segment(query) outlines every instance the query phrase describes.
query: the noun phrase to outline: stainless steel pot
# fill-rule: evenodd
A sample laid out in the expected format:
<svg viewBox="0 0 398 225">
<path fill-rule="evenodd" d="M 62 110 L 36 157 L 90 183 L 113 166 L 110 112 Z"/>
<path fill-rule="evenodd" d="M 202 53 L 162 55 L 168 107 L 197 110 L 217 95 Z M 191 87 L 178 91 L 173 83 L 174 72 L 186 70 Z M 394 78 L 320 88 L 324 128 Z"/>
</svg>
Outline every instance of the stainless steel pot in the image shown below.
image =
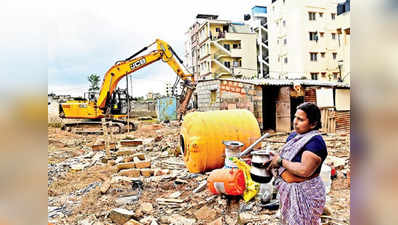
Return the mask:
<svg viewBox="0 0 398 225">
<path fill-rule="evenodd" d="M 270 182 L 272 178 L 272 174 L 268 173 L 266 169 L 269 165 L 271 157 L 268 151 L 262 150 L 258 151 L 254 151 L 251 153 L 252 157 L 252 166 L 250 172 L 251 176 L 253 180 L 254 181 L 258 183 L 266 183 Z"/>
<path fill-rule="evenodd" d="M 252 180 L 258 183 L 267 183 L 271 181 L 272 177 L 272 175 L 267 172 L 265 168 L 259 168 L 252 166 L 250 172 L 250 173 Z"/>
<path fill-rule="evenodd" d="M 223 141 L 223 144 L 226 146 L 225 151 L 225 155 L 224 166 L 228 168 L 237 168 L 237 166 L 228 158 L 233 157 L 238 157 L 241 151 L 240 148 L 244 146 L 244 144 L 238 141 Z"/>
<path fill-rule="evenodd" d="M 271 157 L 267 150 L 261 150 L 259 151 L 254 151 L 251 153 L 252 157 L 252 166 L 254 166 L 258 168 L 267 168 L 269 164 L 268 162 L 266 165 L 263 164 L 271 159 Z"/>
<path fill-rule="evenodd" d="M 240 149 L 244 144 L 238 141 L 223 141 L 223 143 L 229 150 L 236 151 L 240 151 Z"/>
</svg>

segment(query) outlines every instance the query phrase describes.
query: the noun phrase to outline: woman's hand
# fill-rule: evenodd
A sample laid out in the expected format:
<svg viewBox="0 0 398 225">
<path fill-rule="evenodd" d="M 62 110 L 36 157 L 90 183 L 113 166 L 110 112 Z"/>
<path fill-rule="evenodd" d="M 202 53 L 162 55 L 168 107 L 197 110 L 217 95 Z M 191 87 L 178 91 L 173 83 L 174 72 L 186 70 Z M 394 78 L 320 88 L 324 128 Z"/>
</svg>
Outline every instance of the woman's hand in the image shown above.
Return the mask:
<svg viewBox="0 0 398 225">
<path fill-rule="evenodd" d="M 280 156 L 278 153 L 270 152 L 270 154 L 272 158 L 270 165 L 267 168 L 268 172 L 269 171 L 273 168 L 278 168 L 280 167 L 278 163 L 278 158 L 279 160 Z"/>
</svg>

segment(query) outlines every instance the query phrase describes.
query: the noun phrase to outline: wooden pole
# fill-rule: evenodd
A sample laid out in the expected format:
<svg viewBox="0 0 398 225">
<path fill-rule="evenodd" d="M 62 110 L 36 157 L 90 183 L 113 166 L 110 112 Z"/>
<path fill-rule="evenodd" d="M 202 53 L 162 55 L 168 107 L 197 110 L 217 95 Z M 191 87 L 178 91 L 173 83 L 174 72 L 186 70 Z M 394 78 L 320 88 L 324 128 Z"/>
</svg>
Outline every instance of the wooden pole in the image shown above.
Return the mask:
<svg viewBox="0 0 398 225">
<path fill-rule="evenodd" d="M 128 77 L 127 75 L 126 77 L 126 81 L 127 97 L 127 133 L 129 133 L 130 132 L 129 127 L 129 120 L 130 108 L 129 93 Z"/>
<path fill-rule="evenodd" d="M 101 119 L 102 123 L 102 126 L 104 138 L 105 143 L 106 157 L 106 158 L 110 158 L 110 151 L 109 147 L 110 149 L 109 143 L 107 126 L 105 118 L 103 118 Z"/>
</svg>

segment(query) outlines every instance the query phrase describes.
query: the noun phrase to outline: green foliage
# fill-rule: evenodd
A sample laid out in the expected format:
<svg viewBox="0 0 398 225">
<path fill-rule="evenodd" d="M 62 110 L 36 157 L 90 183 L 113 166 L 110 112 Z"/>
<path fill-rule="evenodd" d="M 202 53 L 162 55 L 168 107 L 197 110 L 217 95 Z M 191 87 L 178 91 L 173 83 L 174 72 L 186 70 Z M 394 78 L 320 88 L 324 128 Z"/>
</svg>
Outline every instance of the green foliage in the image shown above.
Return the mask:
<svg viewBox="0 0 398 225">
<path fill-rule="evenodd" d="M 95 74 L 92 74 L 88 76 L 88 80 L 90 83 L 89 91 L 95 91 L 99 90 L 99 85 L 98 87 L 100 79 L 100 77 L 99 76 Z"/>
</svg>

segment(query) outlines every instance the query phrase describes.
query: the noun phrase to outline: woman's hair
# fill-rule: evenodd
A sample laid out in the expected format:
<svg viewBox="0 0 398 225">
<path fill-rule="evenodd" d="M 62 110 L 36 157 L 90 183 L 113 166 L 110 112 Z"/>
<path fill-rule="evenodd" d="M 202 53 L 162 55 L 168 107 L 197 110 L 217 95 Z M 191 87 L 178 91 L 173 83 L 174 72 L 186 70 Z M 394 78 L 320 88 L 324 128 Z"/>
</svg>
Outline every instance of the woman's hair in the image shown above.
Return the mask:
<svg viewBox="0 0 398 225">
<path fill-rule="evenodd" d="M 313 103 L 305 102 L 304 102 L 297 107 L 297 111 L 299 109 L 305 112 L 310 123 L 311 124 L 317 123 L 314 129 L 315 130 L 322 128 L 321 117 L 320 109 L 314 104 Z"/>
</svg>

